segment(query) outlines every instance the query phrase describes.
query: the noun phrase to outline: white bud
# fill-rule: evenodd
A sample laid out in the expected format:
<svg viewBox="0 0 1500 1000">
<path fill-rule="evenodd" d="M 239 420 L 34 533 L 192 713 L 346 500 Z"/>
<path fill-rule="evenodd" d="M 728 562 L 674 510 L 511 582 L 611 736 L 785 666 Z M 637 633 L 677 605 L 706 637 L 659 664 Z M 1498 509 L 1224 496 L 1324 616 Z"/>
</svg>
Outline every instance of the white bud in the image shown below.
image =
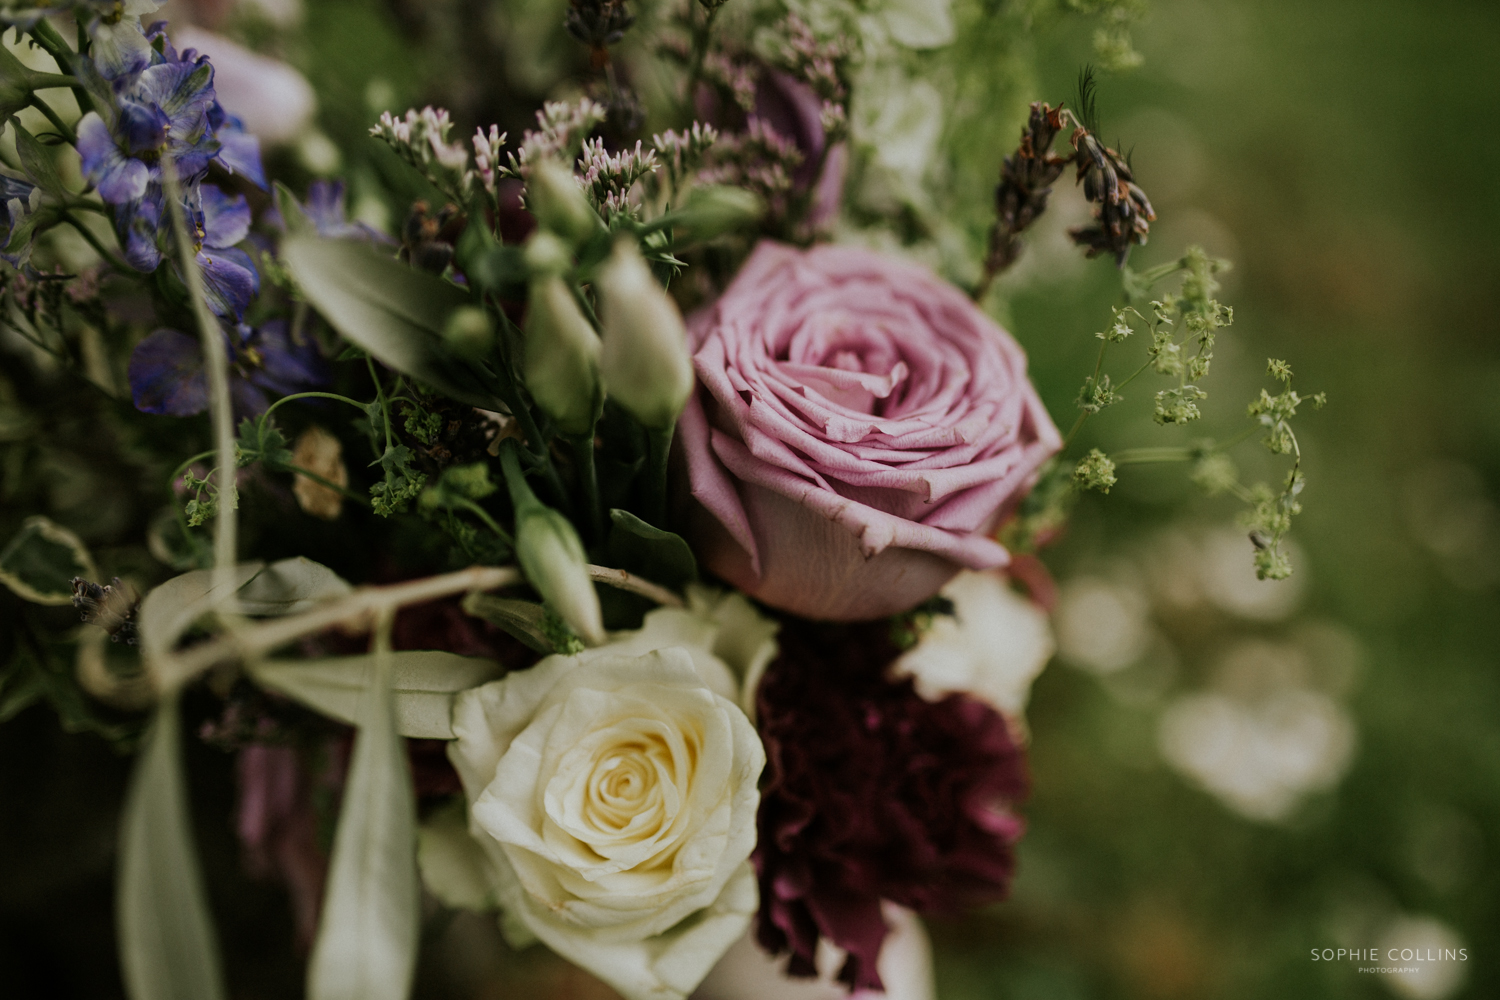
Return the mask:
<svg viewBox="0 0 1500 1000">
<path fill-rule="evenodd" d="M 603 224 L 569 170 L 551 159 L 542 159 L 531 166 L 526 187 L 526 206 L 542 226 L 576 245 L 603 229 Z"/>
<path fill-rule="evenodd" d="M 654 277 L 633 240 L 623 239 L 616 241 L 610 257 L 598 274 L 594 285 L 599 294 L 602 331 L 601 371 L 607 394 L 648 429 L 670 429 L 690 396 L 695 383 L 685 327 L 677 306 Z"/>
<path fill-rule="evenodd" d="M 605 641 L 600 604 L 587 568 L 587 561 L 581 541 L 570 522 L 558 512 L 534 501 L 518 511 L 516 522 L 516 556 L 528 581 L 552 610 L 568 624 L 587 645 L 599 645 Z"/>
<path fill-rule="evenodd" d="M 527 388 L 538 405 L 555 423 L 562 433 L 575 437 L 590 433 L 602 407 L 602 393 L 599 367 L 600 341 L 565 282 L 555 275 L 547 275 L 532 281 L 525 325 L 524 376 Z"/>
</svg>

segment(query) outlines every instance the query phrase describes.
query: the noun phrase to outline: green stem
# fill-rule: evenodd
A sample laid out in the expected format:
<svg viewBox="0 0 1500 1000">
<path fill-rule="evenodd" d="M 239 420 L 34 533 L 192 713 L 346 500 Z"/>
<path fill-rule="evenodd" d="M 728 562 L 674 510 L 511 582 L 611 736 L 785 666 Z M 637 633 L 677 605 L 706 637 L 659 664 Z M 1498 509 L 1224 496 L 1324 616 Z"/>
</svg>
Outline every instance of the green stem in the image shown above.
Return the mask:
<svg viewBox="0 0 1500 1000">
<path fill-rule="evenodd" d="M 511 439 L 503 442 L 499 454 L 503 474 L 512 503 L 518 517 L 525 508 L 542 505 L 530 487 L 520 466 L 518 455 L 518 445 Z"/>
<path fill-rule="evenodd" d="M 77 136 L 73 129 L 62 120 L 46 101 L 42 100 L 34 91 L 30 96 L 28 103 L 43 114 L 62 137 L 71 145 L 77 146 Z"/>
<path fill-rule="evenodd" d="M 1109 457 L 1117 465 L 1191 461 L 1197 453 L 1196 449 L 1180 446 L 1160 446 L 1158 447 L 1143 447 L 1123 450 Z"/>
<path fill-rule="evenodd" d="M 647 429 L 648 448 L 646 496 L 646 520 L 655 526 L 666 529 L 667 467 L 674 427 L 670 426 L 664 429 Z"/>
<path fill-rule="evenodd" d="M 286 462 L 283 467 L 288 470 L 336 492 L 367 507 L 372 505 L 370 499 L 335 483 L 309 470 Z"/>
<path fill-rule="evenodd" d="M 127 266 L 108 250 L 93 232 L 81 221 L 65 209 L 60 211 L 59 218 L 75 229 L 100 257 L 118 270 L 126 270 Z"/>
<path fill-rule="evenodd" d="M 169 478 L 168 482 L 169 486 L 173 483 L 192 465 L 200 461 L 213 457 L 217 453 L 211 449 L 197 454 L 185 460 L 177 467 Z"/>
<path fill-rule="evenodd" d="M 35 42 L 54 59 L 63 76 L 74 77 L 73 57 L 75 54 L 55 28 L 44 18 L 40 18 L 28 32 Z M 71 86 L 81 113 L 85 113 L 93 108 L 92 100 L 87 91 L 81 84 L 75 82 Z"/>
<path fill-rule="evenodd" d="M 305 398 L 326 398 L 344 402 L 363 411 L 367 405 L 348 397 L 332 393 L 310 391 L 286 396 L 270 405 L 261 418 L 266 420 L 277 408 L 286 403 Z"/>
<path fill-rule="evenodd" d="M 514 547 L 514 542 L 512 536 L 498 525 L 488 512 L 483 509 L 478 503 L 468 498 L 458 498 L 456 505 L 471 512 L 481 519 L 494 533 L 508 545 Z"/>
<path fill-rule="evenodd" d="M 384 426 L 386 448 L 388 452 L 393 446 L 393 435 L 388 407 L 382 383 L 376 371 L 373 360 L 370 356 L 366 355 L 367 366 L 377 393 L 377 400 L 380 404 Z"/>
<path fill-rule="evenodd" d="M 713 7 L 707 14 L 702 24 L 693 26 L 692 49 L 691 59 L 684 92 L 684 104 L 689 122 L 693 116 L 696 88 L 701 77 L 702 67 L 707 51 L 713 23 L 717 16 L 720 7 Z M 689 7 L 691 19 L 693 6 Z"/>
<path fill-rule="evenodd" d="M 214 585 L 217 592 L 227 596 L 233 592 L 232 580 L 237 554 L 236 496 L 233 477 L 235 469 L 233 413 L 228 376 L 228 357 L 219 323 L 208 308 L 203 277 L 196 259 L 197 249 L 189 232 L 182 203 L 182 191 L 175 164 L 170 155 L 161 158 L 161 172 L 183 272 L 202 341 L 216 447 L 219 482 L 219 512 L 215 521 L 214 552 Z"/>
<path fill-rule="evenodd" d="M 592 542 L 602 544 L 604 537 L 604 523 L 596 470 L 594 433 L 591 428 L 590 433 L 569 439 L 579 463 L 579 476 L 584 492 L 586 524 Z"/>
</svg>

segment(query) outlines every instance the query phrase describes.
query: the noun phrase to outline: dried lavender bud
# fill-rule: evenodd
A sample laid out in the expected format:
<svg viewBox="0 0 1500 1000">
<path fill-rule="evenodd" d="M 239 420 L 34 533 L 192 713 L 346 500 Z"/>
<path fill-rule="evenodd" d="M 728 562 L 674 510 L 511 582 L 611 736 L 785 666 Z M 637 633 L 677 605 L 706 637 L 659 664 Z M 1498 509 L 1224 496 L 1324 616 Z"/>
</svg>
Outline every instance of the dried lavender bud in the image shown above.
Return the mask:
<svg viewBox="0 0 1500 1000">
<path fill-rule="evenodd" d="M 1061 108 L 1054 110 L 1044 102 L 1032 102 L 1027 126 L 1023 128 L 1019 148 L 1003 161 L 1000 182 L 996 189 L 996 220 L 990 235 L 990 245 L 981 292 L 997 274 L 1009 267 L 1018 258 L 1022 245 L 1017 237 L 1045 211 L 1052 184 L 1061 174 L 1068 160 L 1051 152 L 1052 144 L 1062 127 Z"/>
<path fill-rule="evenodd" d="M 112 641 L 137 645 L 136 613 L 140 598 L 131 587 L 115 577 L 109 585 L 102 586 L 75 576 L 71 581 L 73 592 L 72 604 L 80 611 L 81 618 L 85 623 L 97 625 L 108 632 Z"/>
<path fill-rule="evenodd" d="M 619 42 L 634 22 L 634 16 L 626 7 L 624 0 L 572 0 L 564 23 L 568 32 L 580 41 L 590 46 L 592 62 L 596 70 L 604 67 L 609 61 L 607 47 Z"/>
<path fill-rule="evenodd" d="M 1071 230 L 1070 235 L 1075 243 L 1085 247 L 1090 258 L 1109 251 L 1122 267 L 1132 245 L 1145 245 L 1149 232 L 1149 222 L 1157 218 L 1145 192 L 1135 183 L 1128 161 L 1114 150 L 1103 145 L 1086 129 L 1081 126 L 1074 131 L 1072 143 L 1076 151 L 1077 179 L 1083 183 L 1086 200 L 1096 204 L 1094 225 Z"/>
</svg>

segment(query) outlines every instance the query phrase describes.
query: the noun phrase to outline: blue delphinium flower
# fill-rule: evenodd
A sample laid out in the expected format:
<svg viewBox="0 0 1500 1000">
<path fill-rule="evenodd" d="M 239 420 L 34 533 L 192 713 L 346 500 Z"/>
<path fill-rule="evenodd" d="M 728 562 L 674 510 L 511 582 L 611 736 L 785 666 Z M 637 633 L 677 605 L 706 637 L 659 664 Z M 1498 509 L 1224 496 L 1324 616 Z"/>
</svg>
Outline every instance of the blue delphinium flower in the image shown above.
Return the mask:
<svg viewBox="0 0 1500 1000">
<path fill-rule="evenodd" d="M 23 180 L 0 173 L 0 258 L 18 269 L 28 262 L 31 254 L 33 230 L 30 225 L 23 225 L 24 220 L 38 207 L 41 192 L 39 188 Z"/>
<path fill-rule="evenodd" d="M 91 42 L 90 50 L 95 64 L 105 79 L 112 80 L 129 73 L 137 72 L 150 64 L 153 53 L 151 40 L 159 25 L 153 25 L 149 31 L 143 31 L 140 24 L 140 15 L 153 13 L 162 6 L 161 0 L 90 0 L 84 6 L 97 12 L 87 27 Z"/>
<path fill-rule="evenodd" d="M 187 49 L 180 58 L 166 58 L 129 77 L 116 80 L 114 103 L 84 115 L 77 128 L 81 170 L 107 204 L 119 205 L 142 198 L 151 182 L 160 180 L 160 158 L 169 155 L 185 185 L 201 177 L 220 148 L 211 114 L 217 107 L 213 85 L 213 69 L 207 58 Z M 222 109 L 216 113 L 222 123 Z"/>
<path fill-rule="evenodd" d="M 285 395 L 322 385 L 327 381 L 327 365 L 311 341 L 294 342 L 284 321 L 275 320 L 255 329 L 243 324 L 224 334 L 230 361 L 230 390 L 237 417 L 260 415 L 268 406 L 267 392 Z M 135 347 L 127 370 L 135 406 L 146 413 L 186 416 L 203 412 L 208 406 L 208 389 L 200 340 L 178 330 L 162 328 L 151 333 Z"/>
<path fill-rule="evenodd" d="M 345 184 L 341 181 L 318 180 L 310 183 L 305 202 L 295 204 L 313 225 L 319 235 L 328 238 L 365 240 L 376 243 L 394 245 L 395 240 L 362 222 L 347 219 L 345 200 Z"/>
<path fill-rule="evenodd" d="M 259 291 L 259 275 L 249 255 L 235 246 L 247 237 L 251 223 L 251 212 L 244 196 L 229 196 L 213 185 L 200 185 L 188 193 L 184 214 L 190 227 L 209 306 L 218 316 L 239 319 Z M 127 262 L 140 271 L 153 272 L 167 253 L 171 229 L 163 224 L 168 211 L 161 186 L 152 184 L 141 199 L 116 207 L 121 242 Z"/>
</svg>

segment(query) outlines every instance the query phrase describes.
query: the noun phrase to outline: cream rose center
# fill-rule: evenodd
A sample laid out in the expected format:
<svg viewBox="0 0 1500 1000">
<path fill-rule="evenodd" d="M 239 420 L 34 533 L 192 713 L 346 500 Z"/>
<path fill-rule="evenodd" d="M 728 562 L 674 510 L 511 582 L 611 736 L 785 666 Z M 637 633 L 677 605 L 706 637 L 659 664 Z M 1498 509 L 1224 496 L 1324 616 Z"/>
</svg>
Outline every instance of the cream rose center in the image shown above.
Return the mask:
<svg viewBox="0 0 1500 1000">
<path fill-rule="evenodd" d="M 695 726 L 683 725 L 684 719 L 626 718 L 592 734 L 564 754 L 544 793 L 545 812 L 554 832 L 569 837 L 600 861 L 627 862 L 637 870 L 669 866 L 683 836 L 687 833 L 691 809 L 686 808 L 697 768 L 701 739 Z"/>
</svg>

